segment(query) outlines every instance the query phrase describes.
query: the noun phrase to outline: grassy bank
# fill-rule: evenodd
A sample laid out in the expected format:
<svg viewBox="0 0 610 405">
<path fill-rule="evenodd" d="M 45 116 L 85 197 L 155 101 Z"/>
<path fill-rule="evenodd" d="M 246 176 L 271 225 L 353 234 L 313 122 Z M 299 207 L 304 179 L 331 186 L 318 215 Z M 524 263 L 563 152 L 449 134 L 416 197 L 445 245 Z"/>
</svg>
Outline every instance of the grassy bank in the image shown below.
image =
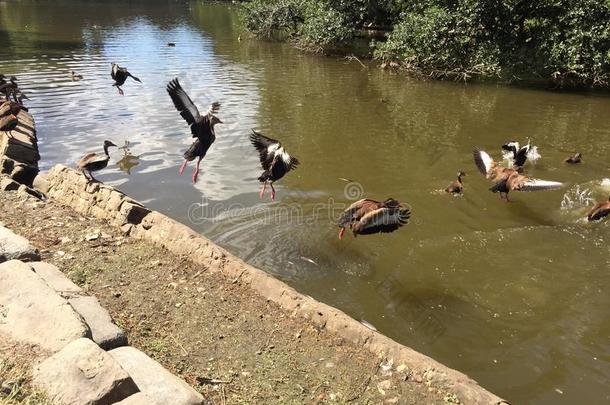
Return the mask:
<svg viewBox="0 0 610 405">
<path fill-rule="evenodd" d="M 286 40 L 307 51 L 333 53 L 348 47 L 365 32 L 375 32 L 379 38 L 371 41 L 371 56 L 381 61 L 382 65 L 436 78 L 463 80 L 493 78 L 509 81 L 543 81 L 554 87 L 571 88 L 608 88 L 610 81 L 610 1 L 582 0 L 544 0 L 533 2 L 525 0 L 428 0 L 417 2 L 403 2 L 395 0 L 250 0 L 242 5 L 242 17 L 245 28 L 259 38 Z"/>
</svg>

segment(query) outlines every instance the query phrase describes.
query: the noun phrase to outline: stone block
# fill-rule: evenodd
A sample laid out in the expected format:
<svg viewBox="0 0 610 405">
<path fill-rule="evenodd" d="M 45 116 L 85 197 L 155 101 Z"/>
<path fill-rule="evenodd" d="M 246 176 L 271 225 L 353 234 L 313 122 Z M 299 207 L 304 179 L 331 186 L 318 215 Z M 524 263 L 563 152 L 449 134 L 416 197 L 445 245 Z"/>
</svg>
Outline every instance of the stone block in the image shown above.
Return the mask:
<svg viewBox="0 0 610 405">
<path fill-rule="evenodd" d="M 47 285 L 64 297 L 69 296 L 69 297 L 84 294 L 84 291 L 79 286 L 75 284 L 60 270 L 54 265 L 44 262 L 32 262 L 30 264 L 34 270 L 43 280 Z"/>
<path fill-rule="evenodd" d="M 66 405 L 107 405 L 115 403 L 128 397 L 139 391 L 133 380 L 114 358 L 89 339 L 82 338 L 74 341 L 36 367 L 34 371 L 33 381 L 34 385 L 41 389 L 53 402 Z"/>
<path fill-rule="evenodd" d="M 16 234 L 4 227 L 0 227 L 0 262 L 16 259 L 26 261 L 36 261 L 40 260 L 40 255 L 37 249 L 30 244 L 28 240 Z"/>
<path fill-rule="evenodd" d="M 69 343 L 81 337 L 90 337 L 91 333 L 80 317 L 72 308 L 65 299 L 61 297 L 38 276 L 30 266 L 20 261 L 13 260 L 0 264 L 0 324 L 0 334 L 4 334 L 16 341 L 25 344 L 32 344 L 53 353 L 59 351 Z"/>
<path fill-rule="evenodd" d="M 132 347 L 124 346 L 107 352 L 114 357 L 133 379 L 141 392 L 155 399 L 159 404 L 186 405 L 195 405 L 202 404 L 203 400 L 202 396 L 185 382 L 171 373 L 158 363 L 142 352 Z"/>
<path fill-rule="evenodd" d="M 127 345 L 127 337 L 124 331 L 115 324 L 107 311 L 101 306 L 96 297 L 90 296 L 82 296 L 69 299 L 69 302 L 76 312 L 80 314 L 91 330 L 93 341 L 105 350 L 108 350 Z"/>
<path fill-rule="evenodd" d="M 20 184 L 13 180 L 12 178 L 8 177 L 3 177 L 0 181 L 0 190 L 7 191 L 13 191 L 18 190 Z"/>
</svg>

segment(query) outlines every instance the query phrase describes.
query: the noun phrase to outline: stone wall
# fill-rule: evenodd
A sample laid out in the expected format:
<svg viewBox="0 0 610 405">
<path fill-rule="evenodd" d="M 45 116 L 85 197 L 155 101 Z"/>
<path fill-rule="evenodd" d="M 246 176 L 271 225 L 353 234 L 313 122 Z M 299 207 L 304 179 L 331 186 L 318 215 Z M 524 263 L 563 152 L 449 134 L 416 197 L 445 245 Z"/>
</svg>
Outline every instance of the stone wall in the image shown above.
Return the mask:
<svg viewBox="0 0 610 405">
<path fill-rule="evenodd" d="M 147 209 L 137 202 L 109 186 L 98 184 L 87 184 L 83 176 L 74 170 L 58 164 L 45 177 L 46 192 L 50 198 L 70 206 L 82 214 L 108 220 L 133 237 L 144 239 L 166 248 L 175 254 L 188 256 L 194 262 L 237 282 L 247 285 L 265 298 L 278 304 L 295 316 L 303 317 L 321 329 L 325 329 L 347 340 L 363 346 L 376 356 L 384 357 L 396 364 L 404 364 L 410 369 L 414 378 L 424 381 L 431 386 L 446 393 L 456 395 L 463 404 L 496 404 L 505 403 L 502 399 L 482 388 L 473 380 L 464 374 L 449 368 L 422 354 L 370 329 L 341 311 L 304 295 L 268 274 L 247 264 L 188 227 L 158 212 Z"/>
<path fill-rule="evenodd" d="M 13 130 L 9 132 L 5 131 L 0 131 L 0 173 L 8 176 L 17 182 L 31 187 L 34 179 L 38 173 L 38 162 L 40 158 L 38 151 L 36 133 L 34 121 L 31 115 L 26 110 L 22 110 L 16 115 L 18 122 L 17 127 Z M 0 105 L 0 119 L 9 117 L 10 102 L 5 102 Z"/>
</svg>

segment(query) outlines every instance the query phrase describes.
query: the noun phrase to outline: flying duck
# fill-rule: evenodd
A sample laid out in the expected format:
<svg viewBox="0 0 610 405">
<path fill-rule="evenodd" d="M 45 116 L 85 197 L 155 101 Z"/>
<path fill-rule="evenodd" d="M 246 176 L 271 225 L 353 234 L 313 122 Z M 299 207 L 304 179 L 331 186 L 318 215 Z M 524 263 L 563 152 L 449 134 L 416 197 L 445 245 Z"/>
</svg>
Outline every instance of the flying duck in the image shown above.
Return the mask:
<svg viewBox="0 0 610 405">
<path fill-rule="evenodd" d="M 466 173 L 459 171 L 457 174 L 457 179 L 450 184 L 445 190 L 446 193 L 459 194 L 463 193 L 463 184 L 462 177 L 466 176 Z"/>
<path fill-rule="evenodd" d="M 578 152 L 574 155 L 564 160 L 565 163 L 574 164 L 578 164 L 582 162 L 582 154 Z"/>
<path fill-rule="evenodd" d="M 120 86 L 122 86 L 126 81 L 129 76 L 136 81 L 141 83 L 141 80 L 137 77 L 133 76 L 126 68 L 120 67 L 117 63 L 112 63 L 111 76 L 115 83 L 112 85 L 117 87 L 119 94 L 123 95 L 124 93 Z"/>
<path fill-rule="evenodd" d="M 598 203 L 591 209 L 587 215 L 587 219 L 591 222 L 600 220 L 609 215 L 610 215 L 610 196 L 608 201 Z"/>
<path fill-rule="evenodd" d="M 513 168 L 520 170 L 525 164 L 528 160 L 533 163 L 541 157 L 537 150 L 537 147 L 532 145 L 529 139 L 527 144 L 521 147 L 518 141 L 512 141 L 508 142 L 501 147 L 505 158 L 511 161 Z"/>
<path fill-rule="evenodd" d="M 276 192 L 273 186 L 274 182 L 280 179 L 291 170 L 295 169 L 300 163 L 298 159 L 289 155 L 279 141 L 267 137 L 253 130 L 250 136 L 250 140 L 253 146 L 257 149 L 262 167 L 264 171 L 257 179 L 263 184 L 259 196 L 262 199 L 264 195 L 268 181 L 271 188 L 271 200 L 274 201 Z"/>
<path fill-rule="evenodd" d="M 110 157 L 107 149 L 111 146 L 117 147 L 114 143 L 108 140 L 105 140 L 103 146 L 104 154 L 93 153 L 89 153 L 82 157 L 77 163 L 78 167 L 82 172 L 85 177 L 89 182 L 94 181 L 98 181 L 93 177 L 92 172 L 101 170 L 107 167 Z"/>
<path fill-rule="evenodd" d="M 528 191 L 551 190 L 560 188 L 565 185 L 559 182 L 534 179 L 521 174 L 517 169 L 500 167 L 485 151 L 479 150 L 473 150 L 474 161 L 478 169 L 487 179 L 491 179 L 495 183 L 489 190 L 495 193 L 499 192 L 501 198 L 503 193 L 509 202 L 508 195 L 509 191 Z"/>
<path fill-rule="evenodd" d="M 216 124 L 222 124 L 223 122 L 213 114 L 218 112 L 221 104 L 217 102 L 212 103 L 205 114 L 201 115 L 198 109 L 181 86 L 177 78 L 174 78 L 167 86 L 167 91 L 172 100 L 175 107 L 191 128 L 192 137 L 196 139 L 188 150 L 183 155 L 185 159 L 180 168 L 179 173 L 183 173 L 188 162 L 198 158 L 197 165 L 192 177 L 193 183 L 197 182 L 200 168 L 200 163 L 215 140 L 215 132 L 214 128 Z"/>
<path fill-rule="evenodd" d="M 398 201 L 392 198 L 389 198 L 382 202 L 370 199 L 362 199 L 351 204 L 343 213 L 338 223 L 340 228 L 339 235 L 339 239 L 342 239 L 347 228 L 351 229 L 355 238 L 359 234 L 363 235 L 379 233 L 388 233 L 392 232 L 406 224 L 411 215 L 411 211 Z"/>
</svg>

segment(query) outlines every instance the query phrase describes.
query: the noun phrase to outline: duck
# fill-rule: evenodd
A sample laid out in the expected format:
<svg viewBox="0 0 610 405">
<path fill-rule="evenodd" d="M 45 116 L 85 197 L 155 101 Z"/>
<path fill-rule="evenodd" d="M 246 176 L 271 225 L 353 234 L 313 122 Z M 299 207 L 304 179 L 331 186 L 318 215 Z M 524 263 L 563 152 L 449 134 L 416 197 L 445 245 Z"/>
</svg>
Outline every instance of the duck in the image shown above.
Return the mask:
<svg viewBox="0 0 610 405">
<path fill-rule="evenodd" d="M 12 101 L 5 101 L 4 103 L 0 104 L 0 117 L 2 117 L 6 116 L 10 114 L 17 116 L 20 112 L 21 110 L 28 111 L 28 109 L 22 104 L 18 102 Z"/>
<path fill-rule="evenodd" d="M 116 86 L 118 90 L 120 95 L 124 95 L 124 93 L 120 86 L 122 86 L 126 81 L 129 76 L 136 81 L 141 83 L 141 80 L 137 77 L 133 76 L 126 68 L 120 67 L 117 63 L 112 63 L 111 76 L 115 82 L 112 86 Z"/>
<path fill-rule="evenodd" d="M 169 47 L 175 47 L 176 45 L 176 44 L 172 42 L 168 42 L 167 45 Z"/>
<path fill-rule="evenodd" d="M 18 125 L 19 121 L 17 117 L 13 113 L 9 113 L 9 114 L 4 116 L 0 118 L 0 131 L 4 131 L 8 132 L 9 136 L 12 136 L 11 133 Z"/>
<path fill-rule="evenodd" d="M 16 95 L 18 91 L 18 87 L 17 78 L 14 76 L 10 76 L 8 83 L 6 80 L 2 79 L 4 83 L 0 84 L 0 93 L 3 93 L 7 102 L 10 98 L 11 93 L 12 94 L 16 102 Z"/>
<path fill-rule="evenodd" d="M 572 156 L 565 159 L 564 162 L 570 164 L 578 164 L 582 162 L 582 154 L 578 152 Z"/>
<path fill-rule="evenodd" d="M 513 168 L 506 168 L 498 165 L 488 153 L 476 148 L 473 152 L 474 162 L 480 172 L 488 179 L 492 180 L 494 184 L 489 190 L 495 193 L 500 193 L 500 197 L 505 196 L 507 203 L 509 200 L 508 194 L 512 191 L 529 191 L 552 190 L 558 189 L 564 187 L 564 183 L 537 179 L 521 174 L 520 170 Z"/>
<path fill-rule="evenodd" d="M 589 212 L 587 215 L 587 219 L 589 222 L 598 221 L 609 215 L 610 215 L 610 195 L 607 201 L 597 203 Z"/>
<path fill-rule="evenodd" d="M 462 177 L 466 176 L 467 175 L 463 171 L 459 171 L 457 174 L 457 179 L 450 184 L 445 190 L 446 193 L 459 194 L 463 193 L 463 184 Z"/>
<path fill-rule="evenodd" d="M 355 202 L 348 207 L 343 213 L 338 223 L 339 231 L 339 240 L 343 238 L 346 229 L 351 228 L 354 238 L 358 235 L 364 235 L 380 233 L 390 233 L 407 224 L 411 214 L 411 210 L 392 197 L 380 202 L 372 199 L 362 199 Z"/>
<path fill-rule="evenodd" d="M 183 154 L 184 160 L 179 170 L 180 175 L 182 175 L 188 163 L 198 157 L 196 168 L 193 173 L 192 178 L 193 183 L 197 182 L 200 170 L 200 162 L 206 155 L 208 150 L 215 140 L 215 125 L 224 123 L 215 115 L 221 107 L 220 102 L 213 102 L 209 107 L 205 114 L 201 115 L 195 104 L 181 86 L 177 77 L 169 82 L 166 89 L 175 107 L 183 118 L 190 126 L 192 137 L 196 139 L 188 150 Z"/>
<path fill-rule="evenodd" d="M 534 163 L 541 157 L 536 146 L 532 145 L 529 139 L 527 144 L 521 147 L 518 141 L 510 141 L 502 145 L 501 149 L 504 153 L 504 157 L 512 163 L 512 167 L 519 170 L 524 166 L 527 161 Z"/>
<path fill-rule="evenodd" d="M 87 180 L 88 182 L 97 181 L 93 176 L 91 172 L 99 171 L 107 167 L 110 157 L 108 151 L 108 147 L 117 147 L 114 143 L 108 140 L 104 140 L 103 146 L 104 154 L 93 153 L 89 153 L 82 157 L 77 163 L 79 168 Z"/>
<path fill-rule="evenodd" d="M 295 169 L 300 163 L 298 159 L 289 155 L 279 141 L 265 136 L 251 128 L 250 141 L 259 153 L 260 162 L 264 171 L 257 179 L 263 184 L 259 196 L 262 200 L 264 196 L 267 184 L 269 183 L 271 190 L 271 200 L 275 201 L 276 192 L 274 188 L 273 183 L 286 175 L 290 171 Z"/>
<path fill-rule="evenodd" d="M 70 79 L 73 81 L 79 81 L 83 79 L 83 76 L 79 74 L 75 74 L 75 73 L 76 72 L 72 71 L 70 73 Z"/>
</svg>

